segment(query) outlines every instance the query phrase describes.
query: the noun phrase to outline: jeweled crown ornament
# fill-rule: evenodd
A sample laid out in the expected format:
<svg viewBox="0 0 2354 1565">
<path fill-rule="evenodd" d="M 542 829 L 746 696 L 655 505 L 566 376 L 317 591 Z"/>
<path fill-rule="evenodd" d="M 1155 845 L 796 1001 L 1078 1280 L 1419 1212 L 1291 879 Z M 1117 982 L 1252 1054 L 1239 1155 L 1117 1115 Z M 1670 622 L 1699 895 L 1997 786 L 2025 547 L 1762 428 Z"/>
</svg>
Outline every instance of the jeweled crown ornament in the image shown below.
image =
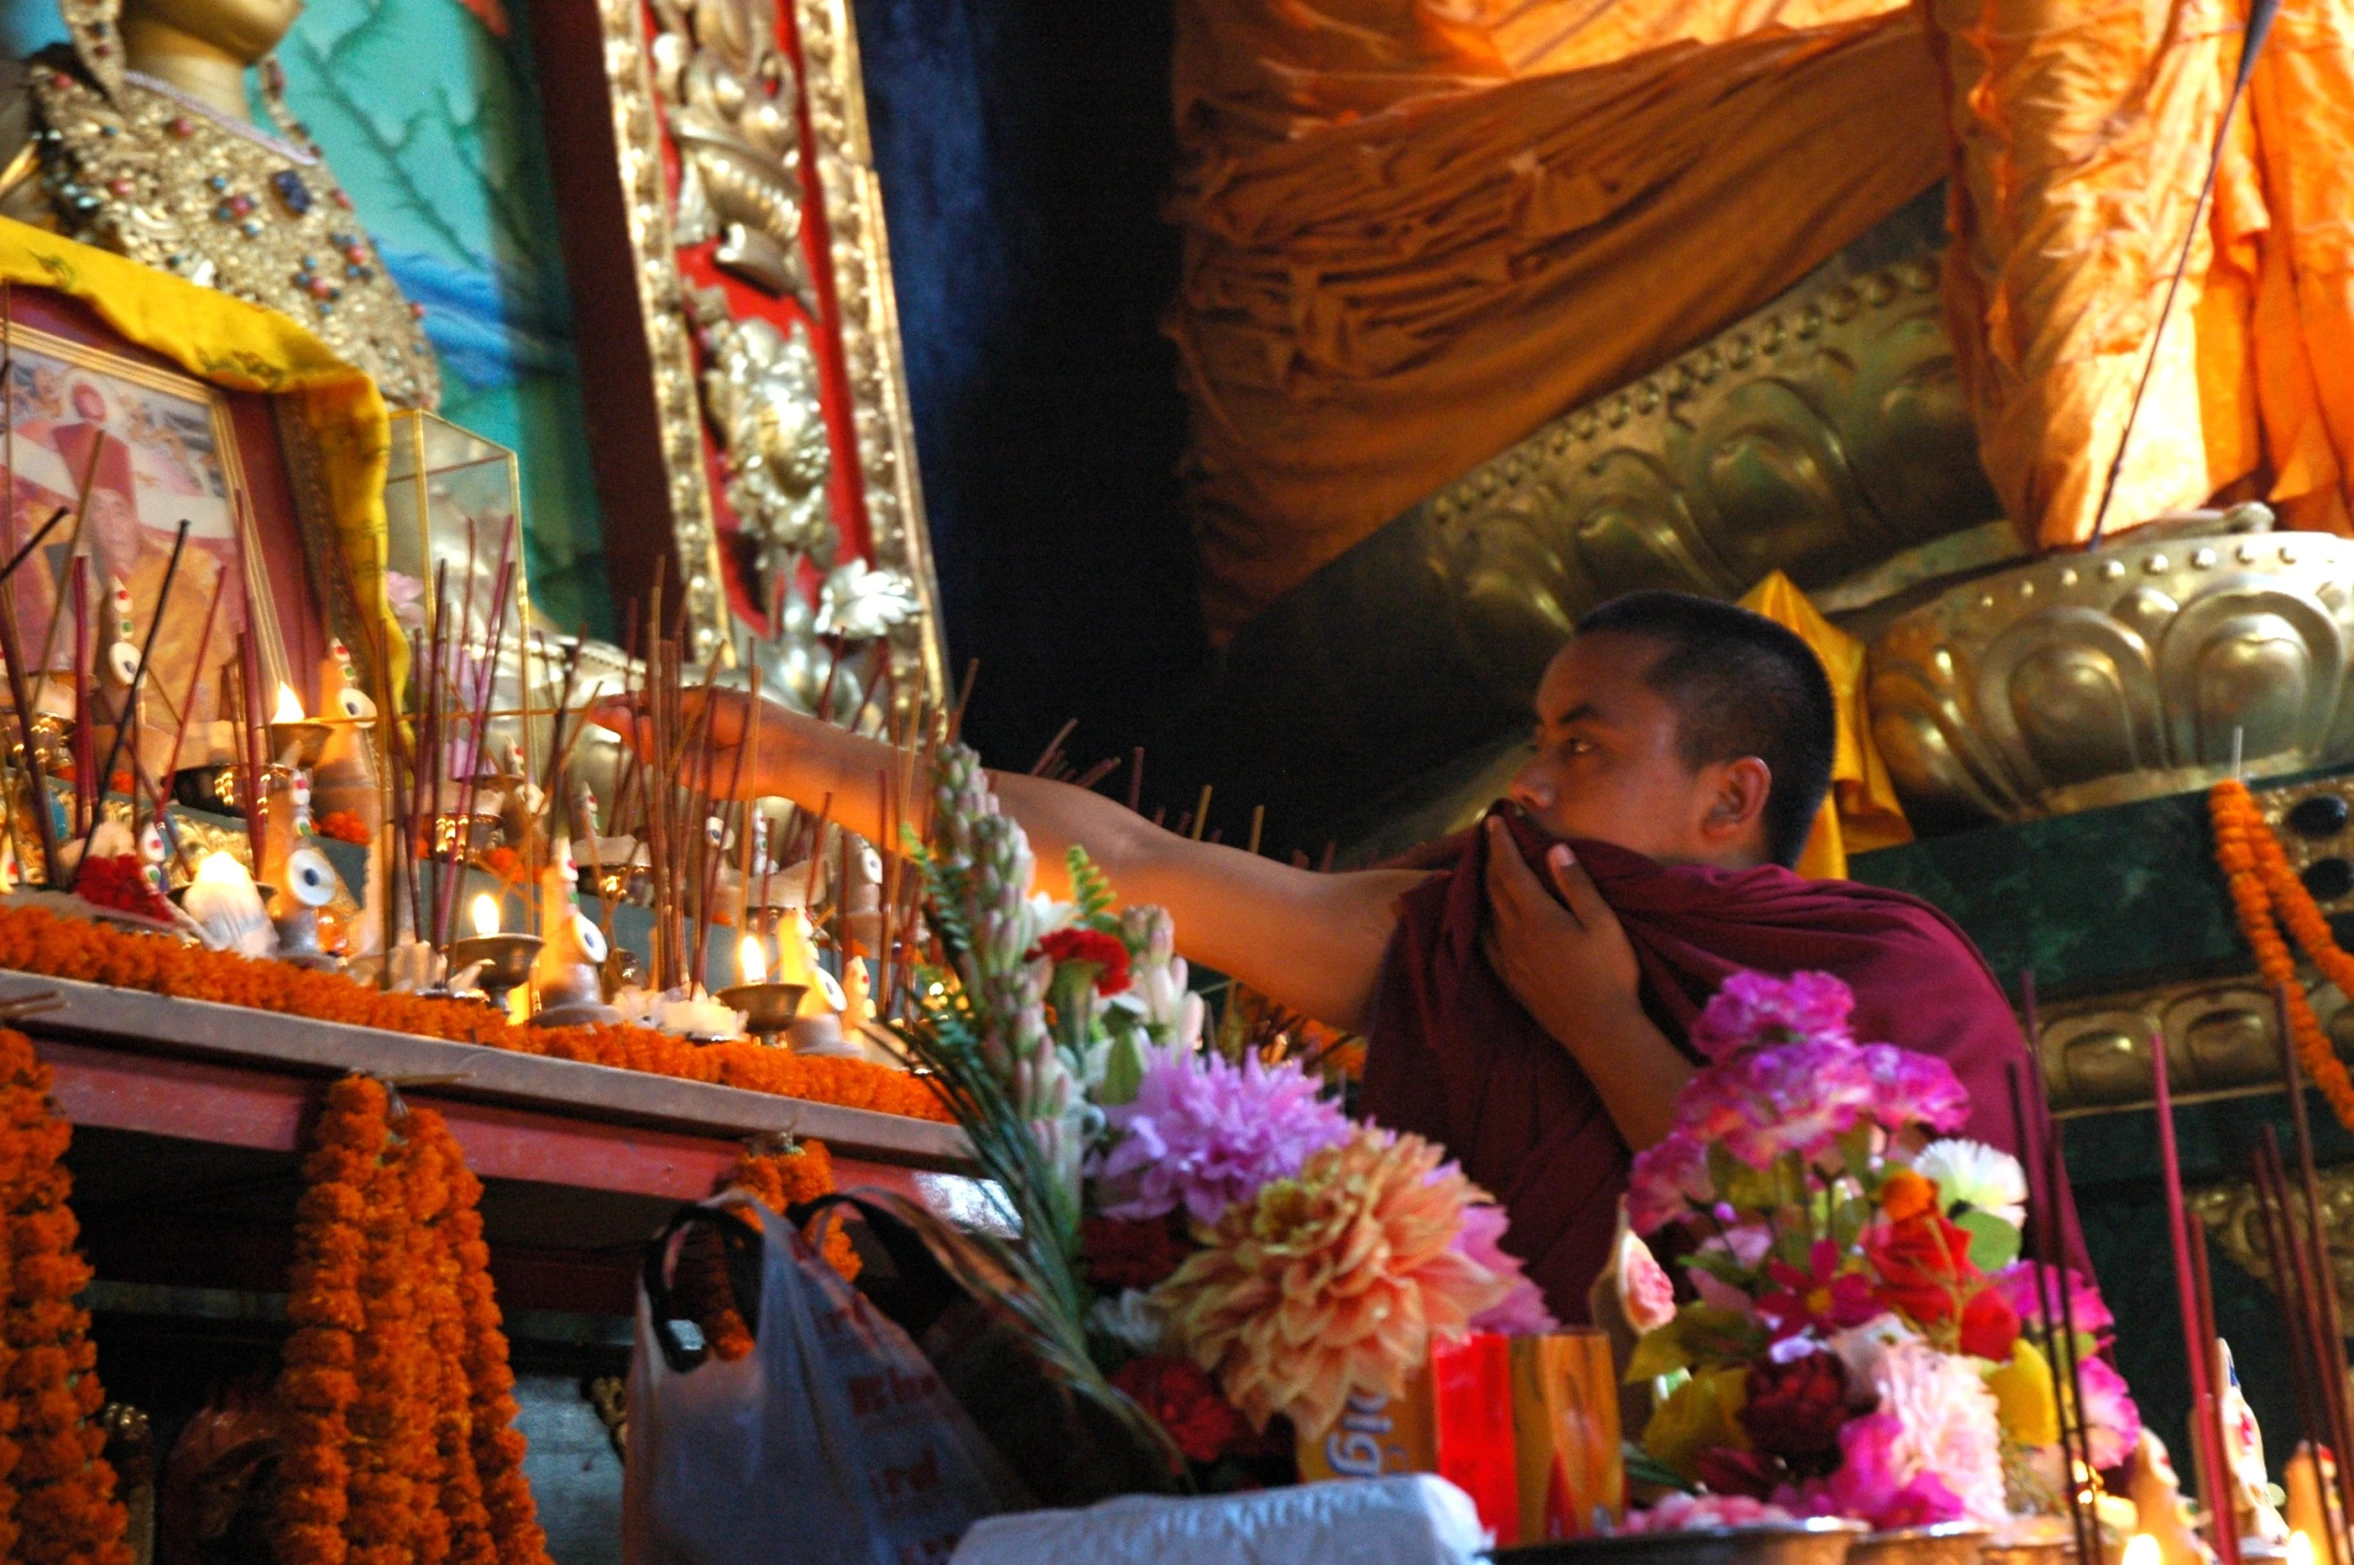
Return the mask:
<svg viewBox="0 0 2354 1565">
<path fill-rule="evenodd" d="M 67 236 L 289 315 L 376 381 L 387 402 L 397 407 L 437 407 L 440 373 L 417 310 L 390 276 L 319 148 L 283 103 L 283 77 L 271 53 L 300 13 L 299 0 L 61 0 L 71 42 L 42 51 L 25 62 L 31 136 L 39 173 L 0 188 L 0 205 L 14 215 L 49 219 Z M 272 129 L 257 127 L 244 115 L 244 71 L 255 68 Z M 0 147 L 0 160 L 15 170 L 14 147 Z"/>
</svg>

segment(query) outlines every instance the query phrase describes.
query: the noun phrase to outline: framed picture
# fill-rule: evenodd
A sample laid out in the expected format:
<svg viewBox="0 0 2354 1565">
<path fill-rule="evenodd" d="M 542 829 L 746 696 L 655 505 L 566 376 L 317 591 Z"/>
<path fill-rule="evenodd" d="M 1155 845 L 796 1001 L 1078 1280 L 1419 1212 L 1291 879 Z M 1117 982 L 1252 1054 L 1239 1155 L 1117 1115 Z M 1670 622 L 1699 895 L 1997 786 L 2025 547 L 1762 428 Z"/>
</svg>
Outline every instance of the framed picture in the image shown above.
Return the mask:
<svg viewBox="0 0 2354 1565">
<path fill-rule="evenodd" d="M 140 753 L 151 768 L 173 766 L 172 738 L 185 727 L 193 748 L 202 748 L 224 695 L 221 675 L 249 628 L 265 680 L 288 681 L 290 666 L 230 395 L 154 362 L 11 319 L 6 334 L 5 370 L 7 479 L 0 523 L 0 552 L 11 557 L 55 516 L 64 515 L 6 586 L 27 663 L 45 672 L 43 706 L 67 716 L 77 629 L 87 641 L 94 690 L 119 691 L 125 683 L 114 644 L 137 648 L 148 636 L 180 523 L 188 523 L 188 539 L 149 656 L 150 673 L 140 701 Z"/>
</svg>

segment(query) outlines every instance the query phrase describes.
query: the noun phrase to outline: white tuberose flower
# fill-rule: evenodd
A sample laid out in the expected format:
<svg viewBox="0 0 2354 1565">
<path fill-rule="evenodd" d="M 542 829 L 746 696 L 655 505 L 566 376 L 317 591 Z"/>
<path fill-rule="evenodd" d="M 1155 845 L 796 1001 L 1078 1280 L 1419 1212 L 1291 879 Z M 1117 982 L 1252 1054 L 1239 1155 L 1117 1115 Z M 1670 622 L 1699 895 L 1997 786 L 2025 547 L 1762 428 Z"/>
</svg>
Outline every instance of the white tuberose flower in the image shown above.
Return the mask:
<svg viewBox="0 0 2354 1565">
<path fill-rule="evenodd" d="M 2024 1171 L 2017 1158 L 1980 1142 L 1964 1139 L 1945 1139 L 1929 1143 L 1914 1161 L 1915 1171 L 1935 1182 L 1948 1212 L 1959 1204 L 1997 1216 L 2014 1227 L 2023 1227 L 2028 1190 Z"/>
</svg>

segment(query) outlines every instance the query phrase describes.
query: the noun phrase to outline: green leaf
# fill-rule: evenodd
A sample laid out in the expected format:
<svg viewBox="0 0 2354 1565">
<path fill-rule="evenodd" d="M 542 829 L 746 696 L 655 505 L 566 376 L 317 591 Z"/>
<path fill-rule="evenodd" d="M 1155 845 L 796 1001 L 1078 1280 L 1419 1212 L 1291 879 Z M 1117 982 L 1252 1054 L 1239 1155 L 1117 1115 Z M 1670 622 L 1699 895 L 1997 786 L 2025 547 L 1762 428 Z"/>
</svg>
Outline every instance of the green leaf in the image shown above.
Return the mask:
<svg viewBox="0 0 2354 1565">
<path fill-rule="evenodd" d="M 1738 1160 L 1720 1143 L 1711 1143 L 1706 1154 L 1710 1178 L 1720 1198 L 1741 1210 L 1755 1212 L 1769 1209 L 1776 1205 L 1777 1181 L 1771 1172 L 1752 1169 Z"/>
<path fill-rule="evenodd" d="M 2021 1252 L 2021 1231 L 1993 1213 L 1971 1210 L 1954 1219 L 1955 1225 L 1969 1235 L 1968 1260 L 1982 1272 L 1991 1274 L 2015 1261 Z"/>
<path fill-rule="evenodd" d="M 1681 1341 L 1676 1321 L 1646 1334 L 1638 1339 L 1624 1376 L 1625 1384 L 1639 1384 L 1690 1366 L 1693 1360 Z"/>
<path fill-rule="evenodd" d="M 1111 1043 L 1103 1078 L 1094 1095 L 1098 1103 L 1107 1108 L 1123 1106 L 1133 1102 L 1140 1088 L 1145 1061 L 1138 1029 L 1124 1029 Z"/>
</svg>

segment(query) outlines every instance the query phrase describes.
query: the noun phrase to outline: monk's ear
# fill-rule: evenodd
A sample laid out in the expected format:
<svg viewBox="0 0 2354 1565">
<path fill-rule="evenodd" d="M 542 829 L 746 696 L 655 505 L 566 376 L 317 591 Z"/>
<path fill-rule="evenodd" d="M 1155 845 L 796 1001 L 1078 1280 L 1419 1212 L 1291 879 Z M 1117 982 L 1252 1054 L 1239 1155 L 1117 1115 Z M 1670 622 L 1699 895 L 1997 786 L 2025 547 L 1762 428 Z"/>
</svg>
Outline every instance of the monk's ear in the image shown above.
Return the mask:
<svg viewBox="0 0 2354 1565">
<path fill-rule="evenodd" d="M 1703 825 L 1703 831 L 1718 842 L 1732 841 L 1762 829 L 1762 819 L 1772 786 L 1772 774 L 1766 763 L 1756 756 L 1744 756 L 1718 766 L 1716 794 Z"/>
</svg>

